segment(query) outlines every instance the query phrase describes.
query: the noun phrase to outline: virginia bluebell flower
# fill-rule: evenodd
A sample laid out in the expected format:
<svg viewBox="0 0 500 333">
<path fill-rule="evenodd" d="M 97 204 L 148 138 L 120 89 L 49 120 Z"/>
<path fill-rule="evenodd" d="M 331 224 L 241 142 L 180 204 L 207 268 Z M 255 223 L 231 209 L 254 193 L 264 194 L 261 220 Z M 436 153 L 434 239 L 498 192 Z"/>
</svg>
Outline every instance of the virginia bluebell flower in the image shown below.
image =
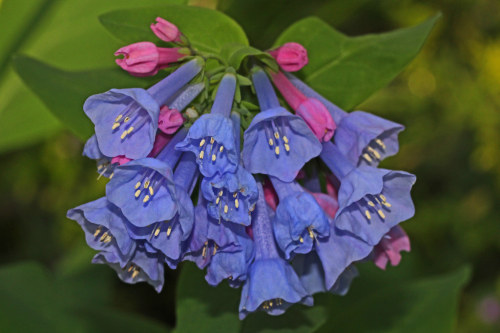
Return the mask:
<svg viewBox="0 0 500 333">
<path fill-rule="evenodd" d="M 320 156 L 340 182 L 338 197 L 339 209 L 335 217 L 334 223 L 337 228 L 354 234 L 373 246 L 377 244 L 383 236 L 393 227 L 399 223 L 413 216 L 414 212 L 414 206 L 410 196 L 410 190 L 416 179 L 414 175 L 401 171 L 395 171 L 364 166 L 357 167 L 348 160 L 332 142 L 323 143 L 323 150 Z"/>
<path fill-rule="evenodd" d="M 301 186 L 295 182 L 285 183 L 276 178 L 271 177 L 272 183 L 279 197 L 279 201 L 273 221 L 274 233 L 278 244 L 280 248 L 284 253 L 288 260 L 292 254 L 301 253 L 309 253 L 313 248 L 316 239 L 328 237 L 330 230 L 330 224 L 323 210 L 312 195 L 303 190 Z"/>
<path fill-rule="evenodd" d="M 239 164 L 239 157 L 237 153 L 233 124 L 229 117 L 232 107 L 236 86 L 236 78 L 234 74 L 229 73 L 224 75 L 219 85 L 215 99 L 210 114 L 205 114 L 195 121 L 190 128 L 187 136 L 184 141 L 178 144 L 176 148 L 183 151 L 192 151 L 196 156 L 196 160 L 199 165 L 200 172 L 206 177 L 211 177 L 218 173 L 221 175 L 227 172 L 234 172 L 237 168 Z"/>
<path fill-rule="evenodd" d="M 125 265 L 131 253 L 135 250 L 136 244 L 129 236 L 127 228 L 128 220 L 124 217 L 119 208 L 110 203 L 105 197 L 93 201 L 69 210 L 66 217 L 75 221 L 81 226 L 85 233 L 85 237 L 88 245 L 92 248 L 100 251 L 113 252 L 120 263 Z"/>
<path fill-rule="evenodd" d="M 245 166 L 251 173 L 262 173 L 276 177 L 283 181 L 291 182 L 307 161 L 319 155 L 322 147 L 319 141 L 302 119 L 281 107 L 273 88 L 265 72 L 257 69 L 252 76 L 260 107 L 262 111 L 254 117 L 250 125 L 244 134 L 244 144 L 242 158 Z"/>
<path fill-rule="evenodd" d="M 248 313 L 258 310 L 262 310 L 272 315 L 278 315 L 284 313 L 287 308 L 295 303 L 302 303 L 310 306 L 314 303 L 312 298 L 303 287 L 298 277 L 293 269 L 280 255 L 276 246 L 273 234 L 270 217 L 270 210 L 265 201 L 262 186 L 258 183 L 259 193 L 259 198 L 257 202 L 256 209 L 253 213 L 252 230 L 255 247 L 255 260 L 250 264 L 246 281 L 243 287 L 239 309 L 240 313 L 240 319 L 245 318 Z"/>
<path fill-rule="evenodd" d="M 216 174 L 212 177 L 205 177 L 201 184 L 201 190 L 204 196 L 208 201 L 208 211 L 209 215 L 218 220 L 222 219 L 228 221 L 245 225 L 249 225 L 251 220 L 250 212 L 253 210 L 258 196 L 257 186 L 254 177 L 240 164 L 235 172 L 227 172 L 222 175 Z M 235 133 L 235 150 L 237 155 L 239 155 L 240 140 L 240 115 L 232 112 L 231 117 Z"/>
<path fill-rule="evenodd" d="M 148 252 L 145 247 L 138 245 L 135 250 L 131 254 L 128 261 L 125 265 L 121 264 L 120 259 L 114 252 L 101 252 L 94 256 L 92 262 L 99 264 L 107 264 L 115 270 L 122 281 L 131 284 L 144 281 L 153 286 L 158 293 L 161 291 L 164 283 L 164 272 L 163 257 L 161 254 Z"/>
<path fill-rule="evenodd" d="M 358 111 L 347 113 L 320 95 L 301 81 L 291 74 L 286 74 L 294 86 L 307 96 L 315 98 L 323 103 L 331 114 L 337 126 L 334 138 L 335 143 L 340 151 L 355 165 L 369 165 L 376 166 L 380 161 L 389 156 L 395 155 L 398 151 L 399 147 L 398 140 L 398 135 L 404 128 L 404 126 L 366 112 Z"/>
<path fill-rule="evenodd" d="M 94 95 L 88 98 L 84 105 L 84 111 L 94 124 L 96 136 L 100 151 L 106 156 L 116 156 L 123 155 L 129 158 L 134 159 L 145 157 L 151 151 L 158 126 L 158 119 L 161 106 L 201 71 L 201 60 L 195 59 L 187 63 L 158 83 L 147 90 L 137 88 L 127 89 L 112 89 L 106 93 Z"/>
</svg>

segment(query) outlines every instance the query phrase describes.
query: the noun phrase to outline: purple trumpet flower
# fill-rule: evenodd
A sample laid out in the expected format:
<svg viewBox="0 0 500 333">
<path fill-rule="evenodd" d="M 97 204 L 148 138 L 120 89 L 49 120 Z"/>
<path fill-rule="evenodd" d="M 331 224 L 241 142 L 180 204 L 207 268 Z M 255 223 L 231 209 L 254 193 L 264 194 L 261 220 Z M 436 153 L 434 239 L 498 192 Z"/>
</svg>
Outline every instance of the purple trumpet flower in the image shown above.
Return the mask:
<svg viewBox="0 0 500 333">
<path fill-rule="evenodd" d="M 83 155 L 89 158 L 97 161 L 97 170 L 101 176 L 109 177 L 113 174 L 114 168 L 119 164 L 113 163 L 112 158 L 116 156 L 105 156 L 99 148 L 96 135 L 94 135 L 87 140 L 84 148 Z M 170 98 L 166 103 L 170 110 L 174 110 L 181 111 L 187 107 L 199 94 L 204 88 L 204 84 L 202 83 L 189 85 L 180 90 L 177 94 Z M 155 141 L 153 149 L 149 154 L 148 157 L 156 157 L 155 147 L 159 142 Z M 154 139 L 158 141 L 158 136 Z M 163 121 L 160 118 L 160 123 Z"/>
<path fill-rule="evenodd" d="M 239 164 L 239 158 L 236 145 L 233 124 L 229 117 L 232 107 L 236 86 L 236 78 L 234 74 L 226 73 L 222 79 L 219 85 L 215 99 L 210 114 L 205 114 L 195 121 L 190 128 L 186 138 L 176 146 L 176 149 L 183 151 L 190 151 L 196 155 L 196 161 L 199 165 L 200 172 L 206 177 L 212 177 L 217 173 L 221 175 L 227 172 L 235 172 Z"/>
<path fill-rule="evenodd" d="M 234 173 L 228 172 L 221 175 L 217 174 L 210 178 L 205 177 L 201 184 L 201 190 L 205 198 L 209 201 L 208 206 L 208 212 L 211 217 L 245 225 L 249 225 L 251 221 L 251 211 L 253 211 L 258 195 L 257 186 L 254 177 L 240 164 Z M 239 156 L 240 138 L 240 115 L 232 112 L 231 117 L 235 132 L 235 150 Z"/>
<path fill-rule="evenodd" d="M 265 201 L 262 185 L 259 182 L 259 198 L 257 202 L 256 209 L 253 213 L 252 229 L 255 246 L 255 258 L 248 270 L 247 280 L 243 286 L 239 310 L 239 315 L 240 319 L 244 319 L 248 314 L 257 310 L 261 310 L 273 315 L 279 315 L 285 312 L 287 308 L 295 303 L 301 303 L 310 306 L 313 304 L 313 299 L 307 292 L 302 285 L 297 275 L 292 268 L 280 255 L 276 246 L 273 234 L 270 217 L 270 210 Z"/>
<path fill-rule="evenodd" d="M 84 105 L 84 111 L 94 124 L 98 146 L 103 155 L 112 157 L 122 155 L 133 160 L 147 156 L 152 149 L 158 125 L 160 106 L 164 104 L 192 79 L 199 73 L 202 67 L 202 60 L 197 58 L 185 64 L 161 81 L 147 90 L 137 88 L 125 89 L 112 89 L 106 93 L 94 95 L 88 98 Z"/>
<path fill-rule="evenodd" d="M 340 182 L 338 197 L 339 209 L 334 220 L 335 227 L 353 234 L 362 239 L 372 246 L 378 244 L 383 236 L 393 227 L 401 222 L 410 218 L 414 215 L 414 206 L 410 195 L 410 191 L 416 179 L 414 175 L 406 172 L 381 169 L 362 165 L 357 168 L 332 142 L 325 142 L 320 157 L 330 169 Z"/>
<path fill-rule="evenodd" d="M 322 148 L 319 141 L 301 117 L 294 115 L 282 107 L 280 105 L 275 92 L 265 72 L 260 69 L 255 71 L 252 77 L 261 110 L 244 133 L 244 144 L 242 157 L 245 167 L 252 173 L 261 173 L 276 177 L 283 181 L 291 182 L 306 162 L 320 154 Z"/>
<path fill-rule="evenodd" d="M 398 139 L 398 135 L 404 128 L 404 126 L 377 116 L 362 111 L 346 112 L 323 97 L 304 83 L 291 74 L 287 73 L 287 76 L 294 86 L 302 92 L 306 96 L 315 98 L 323 103 L 332 116 L 337 126 L 334 138 L 335 143 L 340 151 L 355 165 L 366 165 L 377 166 L 379 162 L 385 158 L 396 154 L 399 150 Z"/>
<path fill-rule="evenodd" d="M 323 210 L 312 195 L 308 193 L 296 182 L 285 183 L 276 178 L 271 177 L 272 184 L 278 195 L 279 201 L 273 221 L 274 233 L 278 244 L 288 260 L 292 254 L 302 253 L 303 254 L 308 253 L 312 250 L 317 239 L 328 237 L 330 232 L 330 225 L 328 219 Z"/>
</svg>

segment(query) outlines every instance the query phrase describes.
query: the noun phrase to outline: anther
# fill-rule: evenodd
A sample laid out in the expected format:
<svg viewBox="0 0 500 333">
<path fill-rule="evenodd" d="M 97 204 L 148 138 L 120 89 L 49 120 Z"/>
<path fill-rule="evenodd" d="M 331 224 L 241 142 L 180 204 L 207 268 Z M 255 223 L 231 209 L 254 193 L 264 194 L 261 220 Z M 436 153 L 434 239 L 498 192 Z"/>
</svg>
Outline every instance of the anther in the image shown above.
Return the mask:
<svg viewBox="0 0 500 333">
<path fill-rule="evenodd" d="M 237 199 L 235 199 L 235 207 L 238 208 L 239 208 L 239 200 Z"/>
<path fill-rule="evenodd" d="M 213 251 L 213 255 L 215 255 L 218 249 L 217 243 L 216 245 L 215 243 Z"/>
<path fill-rule="evenodd" d="M 285 136 L 283 136 L 283 141 L 288 144 L 289 142 L 287 137 Z"/>
<path fill-rule="evenodd" d="M 161 228 L 159 227 L 157 227 L 154 232 L 154 236 L 156 237 L 160 234 Z"/>
<path fill-rule="evenodd" d="M 144 204 L 145 203 L 150 199 L 150 196 L 148 195 L 146 195 L 143 200 Z"/>
<path fill-rule="evenodd" d="M 378 212 L 379 216 L 383 219 L 385 219 L 385 215 L 382 210 L 379 209 L 377 212 Z"/>
<path fill-rule="evenodd" d="M 372 160 L 368 154 L 366 153 L 365 152 L 362 156 L 367 162 L 371 163 L 372 161 Z"/>
<path fill-rule="evenodd" d="M 202 159 L 204 158 L 204 151 L 201 151 L 199 155 L 199 158 Z"/>
<path fill-rule="evenodd" d="M 212 156 L 212 161 L 215 161 L 216 160 L 216 156 L 214 153 Z"/>
<path fill-rule="evenodd" d="M 381 156 L 378 151 L 377 151 L 374 149 L 370 147 L 367 147 L 368 151 L 374 155 L 378 160 L 379 158 L 380 160 Z"/>
<path fill-rule="evenodd" d="M 102 230 L 102 226 L 99 226 L 94 233 L 94 237 L 97 237 L 101 231 Z"/>
<path fill-rule="evenodd" d="M 280 137 L 278 132 L 274 132 L 274 136 L 276 139 L 280 139 L 278 138 Z"/>
<path fill-rule="evenodd" d="M 208 242 L 206 241 L 204 244 L 204 246 L 202 252 L 202 256 L 204 259 L 206 255 L 207 245 L 208 247 Z"/>
<path fill-rule="evenodd" d="M 228 205 L 225 205 L 224 208 L 224 213 L 227 213 L 228 211 Z"/>
<path fill-rule="evenodd" d="M 172 229 L 172 226 L 170 225 L 167 230 L 167 237 L 169 237 L 171 233 Z"/>
<path fill-rule="evenodd" d="M 269 143 L 270 146 L 273 146 L 274 144 L 273 140 L 274 139 L 270 138 L 268 143 Z"/>
<path fill-rule="evenodd" d="M 132 279 L 135 279 L 139 274 L 139 270 L 135 269 L 134 270 L 132 274 Z"/>
<path fill-rule="evenodd" d="M 384 200 L 382 201 L 387 201 L 385 196 L 383 194 L 379 194 L 380 199 Z"/>
<path fill-rule="evenodd" d="M 222 153 L 224 149 L 224 146 L 221 145 L 219 151 L 220 152 Z"/>
<path fill-rule="evenodd" d="M 275 154 L 278 155 L 279 155 L 280 151 L 278 146 L 276 146 L 275 149 Z"/>
<path fill-rule="evenodd" d="M 204 140 L 203 138 L 200 142 L 199 146 L 202 147 L 206 142 L 205 138 Z"/>
<path fill-rule="evenodd" d="M 365 210 L 365 215 L 369 221 L 371 219 L 371 215 L 368 210 Z"/>
<path fill-rule="evenodd" d="M 105 240 L 109 233 L 108 232 L 107 230 L 105 233 L 103 233 L 100 239 L 101 243 L 102 242 Z"/>
<path fill-rule="evenodd" d="M 215 140 L 213 139 L 215 138 L 211 137 L 210 142 L 212 144 L 213 144 Z"/>
<path fill-rule="evenodd" d="M 103 241 L 104 243 L 108 243 L 112 240 L 112 236 L 108 235 Z"/>
<path fill-rule="evenodd" d="M 152 187 L 149 187 L 149 192 L 152 197 L 154 195 L 154 191 Z"/>
<path fill-rule="evenodd" d="M 310 238 L 314 239 L 312 238 L 314 238 L 314 233 L 313 235 L 312 229 L 313 227 L 311 226 L 307 228 Z"/>
<path fill-rule="evenodd" d="M 122 139 L 123 139 L 127 136 L 128 132 L 126 131 L 122 132 L 122 133 L 120 137 Z"/>
<path fill-rule="evenodd" d="M 289 152 L 290 151 L 290 147 L 289 144 L 285 143 L 284 146 L 286 151 Z"/>
<path fill-rule="evenodd" d="M 220 190 L 219 194 L 218 192 L 218 196 L 222 196 L 223 194 L 223 190 Z"/>
<path fill-rule="evenodd" d="M 368 201 L 368 205 L 372 207 L 375 207 L 375 205 L 372 201 Z"/>
<path fill-rule="evenodd" d="M 128 128 L 127 133 L 129 134 L 133 131 L 134 127 L 132 126 Z"/>
<path fill-rule="evenodd" d="M 112 130 L 114 130 L 120 126 L 120 123 L 114 123 L 112 127 Z"/>
<path fill-rule="evenodd" d="M 125 117 L 124 122 L 127 123 L 127 122 L 131 120 L 130 119 L 127 115 L 127 117 Z"/>
<path fill-rule="evenodd" d="M 121 113 L 120 115 L 119 115 L 115 118 L 115 122 L 118 122 L 122 117 Z"/>
<path fill-rule="evenodd" d="M 137 189 L 141 186 L 141 182 L 139 180 L 135 185 L 135 189 Z"/>
<path fill-rule="evenodd" d="M 383 142 L 382 140 L 378 139 L 376 139 L 375 142 L 381 147 L 383 148 L 381 149 L 385 149 L 386 147 L 386 146 Z"/>
<path fill-rule="evenodd" d="M 150 180 L 146 180 L 146 182 L 144 184 L 144 188 L 148 188 L 150 184 Z"/>
<path fill-rule="evenodd" d="M 139 189 L 135 192 L 135 196 L 136 198 L 139 197 L 139 196 L 141 192 L 141 190 Z"/>
<path fill-rule="evenodd" d="M 128 272 L 130 272 L 134 269 L 134 265 L 131 265 L 128 270 Z"/>
<path fill-rule="evenodd" d="M 302 237 L 299 238 L 300 243 L 303 243 L 304 241 Z"/>
<path fill-rule="evenodd" d="M 215 204 L 216 202 L 216 205 L 218 205 L 220 201 L 220 197 L 217 197 L 216 200 Z"/>
</svg>

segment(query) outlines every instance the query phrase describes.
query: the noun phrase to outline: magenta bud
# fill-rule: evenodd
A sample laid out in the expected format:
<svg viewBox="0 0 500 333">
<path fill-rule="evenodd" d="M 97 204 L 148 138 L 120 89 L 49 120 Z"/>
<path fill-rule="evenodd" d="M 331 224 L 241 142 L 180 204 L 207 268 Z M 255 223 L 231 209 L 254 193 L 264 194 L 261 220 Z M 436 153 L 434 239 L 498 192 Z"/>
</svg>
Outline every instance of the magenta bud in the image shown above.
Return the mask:
<svg viewBox="0 0 500 333">
<path fill-rule="evenodd" d="M 182 126 L 184 122 L 184 119 L 182 115 L 178 110 L 174 109 L 170 109 L 166 106 L 162 106 L 160 110 L 159 120 L 158 127 L 163 133 L 168 134 L 172 134 L 176 132 L 178 128 Z"/>
<path fill-rule="evenodd" d="M 153 23 L 150 27 L 154 34 L 160 39 L 166 42 L 181 42 L 181 34 L 177 26 L 166 20 L 160 17 L 157 17 L 156 20 L 157 23 Z"/>
<path fill-rule="evenodd" d="M 281 68 L 286 71 L 291 72 L 299 71 L 301 69 L 308 63 L 308 59 L 307 50 L 300 44 L 293 42 L 289 42 L 278 48 L 269 52 L 275 59 Z"/>
<path fill-rule="evenodd" d="M 312 131 L 321 142 L 326 142 L 330 140 L 333 136 L 336 126 L 330 113 L 322 103 L 316 99 L 312 98 L 307 98 L 299 104 L 296 110 L 296 114 L 302 117 Z"/>
<path fill-rule="evenodd" d="M 132 160 L 128 158 L 123 155 L 121 155 L 119 156 L 113 157 L 111 161 L 111 164 L 115 164 L 116 163 L 120 165 L 127 163 Z"/>
<path fill-rule="evenodd" d="M 138 42 L 121 48 L 115 52 L 115 56 L 122 55 L 125 57 L 115 60 L 118 65 L 123 69 L 127 71 L 132 75 L 137 76 L 151 76 L 156 74 L 160 69 L 165 68 L 170 64 L 177 61 L 186 55 L 180 53 L 178 48 L 160 48 L 150 42 Z"/>
<path fill-rule="evenodd" d="M 407 235 L 403 229 L 399 226 L 395 226 L 383 237 L 379 244 L 376 245 L 373 252 L 374 256 L 373 260 L 376 266 L 384 270 L 388 262 L 390 262 L 392 266 L 398 265 L 401 259 L 401 255 L 400 252 L 403 251 L 409 252 L 411 248 L 410 247 L 410 241 Z"/>
</svg>

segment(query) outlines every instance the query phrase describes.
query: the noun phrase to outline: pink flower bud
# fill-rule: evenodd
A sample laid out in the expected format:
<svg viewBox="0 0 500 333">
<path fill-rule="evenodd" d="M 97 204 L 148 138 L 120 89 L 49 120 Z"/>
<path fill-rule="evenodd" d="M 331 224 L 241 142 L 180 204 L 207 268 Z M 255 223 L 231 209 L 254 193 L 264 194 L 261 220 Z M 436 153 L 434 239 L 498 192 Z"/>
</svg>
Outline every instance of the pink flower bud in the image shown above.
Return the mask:
<svg viewBox="0 0 500 333">
<path fill-rule="evenodd" d="M 179 52 L 180 48 L 160 48 L 150 42 L 139 42 L 121 48 L 115 52 L 115 56 L 121 55 L 125 58 L 116 59 L 117 64 L 132 75 L 137 76 L 148 76 L 155 75 L 160 69 L 165 68 L 170 64 L 177 61 L 186 55 Z"/>
<path fill-rule="evenodd" d="M 326 142 L 330 140 L 333 136 L 336 126 L 331 115 L 324 105 L 319 101 L 319 100 L 312 98 L 308 98 L 300 104 L 296 110 L 296 114 L 302 117 L 312 131 L 321 142 Z"/>
<path fill-rule="evenodd" d="M 160 112 L 159 118 L 158 127 L 163 133 L 168 134 L 172 134 L 176 132 L 179 127 L 183 125 L 184 119 L 182 115 L 178 110 L 174 109 L 170 109 L 165 105 L 161 107 Z"/>
<path fill-rule="evenodd" d="M 275 211 L 279 202 L 279 199 L 277 194 L 272 184 L 269 180 L 266 180 L 263 184 L 263 188 L 265 200 L 268 205 L 270 206 L 273 211 Z"/>
<path fill-rule="evenodd" d="M 115 164 L 116 163 L 120 165 L 122 165 L 132 160 L 128 158 L 123 155 L 121 155 L 119 156 L 113 157 L 111 161 L 111 164 Z"/>
<path fill-rule="evenodd" d="M 376 245 L 374 249 L 374 259 L 375 265 L 381 269 L 385 270 L 387 263 L 390 262 L 392 266 L 398 265 L 401 259 L 400 251 L 410 251 L 410 242 L 408 237 L 403 229 L 399 226 L 395 226 L 383 237 L 379 244 Z"/>
<path fill-rule="evenodd" d="M 338 202 L 335 198 L 326 194 L 322 193 L 318 193 L 312 192 L 314 193 L 311 193 L 320 206 L 330 218 L 334 218 L 336 213 L 337 212 L 339 207 Z"/>
<path fill-rule="evenodd" d="M 156 135 L 152 150 L 151 151 L 148 155 L 148 157 L 156 157 L 163 149 L 166 146 L 173 136 L 169 134 L 166 134 L 161 131 L 158 131 Z"/>
<path fill-rule="evenodd" d="M 166 42 L 180 42 L 181 33 L 180 32 L 176 25 L 160 17 L 155 18 L 157 23 L 151 24 L 150 28 L 158 38 Z"/>
<path fill-rule="evenodd" d="M 307 51 L 302 45 L 297 43 L 291 42 L 292 43 L 287 43 L 280 47 L 276 49 L 269 52 L 276 60 L 282 69 L 289 72 L 294 72 L 299 70 L 303 68 L 308 62 L 308 58 Z"/>
</svg>

